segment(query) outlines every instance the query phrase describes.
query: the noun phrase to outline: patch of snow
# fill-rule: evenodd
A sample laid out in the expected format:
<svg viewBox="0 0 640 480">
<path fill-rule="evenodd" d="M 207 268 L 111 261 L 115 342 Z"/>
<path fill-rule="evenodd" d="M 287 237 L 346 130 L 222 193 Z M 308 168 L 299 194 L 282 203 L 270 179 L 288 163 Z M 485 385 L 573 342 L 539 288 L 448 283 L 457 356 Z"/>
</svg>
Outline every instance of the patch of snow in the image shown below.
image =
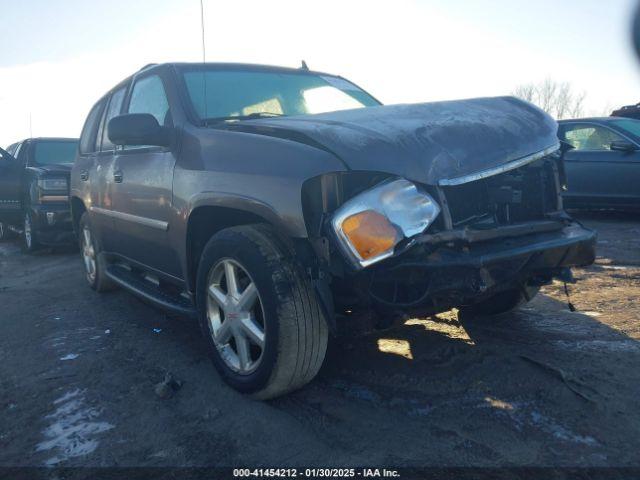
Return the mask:
<svg viewBox="0 0 640 480">
<path fill-rule="evenodd" d="M 581 444 L 590 446 L 594 446 L 599 444 L 597 440 L 590 436 L 577 434 L 553 419 L 542 414 L 533 408 L 533 402 L 510 402 L 503 400 L 485 398 L 483 403 L 476 404 L 476 408 L 490 408 L 493 413 L 501 417 L 510 419 L 518 431 L 522 431 L 525 426 L 533 427 L 553 436 L 555 438 L 562 441 Z"/>
<path fill-rule="evenodd" d="M 353 398 L 370 402 L 380 402 L 380 396 L 376 393 L 364 386 L 349 382 L 339 380 L 335 382 L 334 381 L 332 386 L 344 392 L 346 396 Z"/>
<path fill-rule="evenodd" d="M 77 358 L 80 355 L 78 354 L 72 353 L 60 358 L 61 361 L 73 360 Z"/>
<path fill-rule="evenodd" d="M 53 403 L 56 404 L 62 403 L 67 401 L 78 396 L 82 393 L 80 389 L 76 389 L 71 391 L 70 391 L 65 394 L 54 401 Z"/>
<path fill-rule="evenodd" d="M 546 432 L 551 433 L 554 437 L 564 441 L 588 445 L 597 445 L 598 443 L 592 436 L 583 436 L 575 433 L 536 411 L 532 411 L 530 414 L 530 419 L 533 425 L 537 426 Z"/>
<path fill-rule="evenodd" d="M 575 341 L 559 340 L 551 342 L 552 344 L 564 349 L 577 350 L 588 350 L 611 351 L 616 351 L 620 352 L 625 351 L 636 351 L 640 349 L 640 345 L 637 341 L 629 339 L 624 340 L 587 340 Z"/>
<path fill-rule="evenodd" d="M 44 417 L 50 420 L 50 424 L 43 432 L 45 439 L 37 445 L 36 451 L 51 451 L 55 454 L 44 463 L 48 466 L 53 466 L 71 458 L 90 454 L 97 448 L 98 442 L 95 436 L 115 427 L 105 421 L 96 421 L 99 414 L 97 409 L 85 406 L 83 392 L 78 389 L 66 393 L 52 403 L 58 406 L 55 412 Z"/>
</svg>

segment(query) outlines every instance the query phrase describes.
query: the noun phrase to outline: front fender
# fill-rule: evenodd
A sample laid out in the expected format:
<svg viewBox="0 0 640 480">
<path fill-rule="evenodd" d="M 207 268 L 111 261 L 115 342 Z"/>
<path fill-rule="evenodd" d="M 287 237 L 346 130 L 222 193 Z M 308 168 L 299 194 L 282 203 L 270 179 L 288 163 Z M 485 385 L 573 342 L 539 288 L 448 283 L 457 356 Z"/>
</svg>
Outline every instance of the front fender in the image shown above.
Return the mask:
<svg viewBox="0 0 640 480">
<path fill-rule="evenodd" d="M 283 218 L 275 209 L 272 205 L 251 196 L 228 192 L 221 192 L 205 191 L 193 196 L 189 201 L 188 216 L 196 209 L 205 206 L 229 208 L 242 211 L 259 216 L 279 230 L 286 232 L 288 236 L 297 237 L 306 237 L 306 231 L 304 224 L 291 219 Z"/>
</svg>

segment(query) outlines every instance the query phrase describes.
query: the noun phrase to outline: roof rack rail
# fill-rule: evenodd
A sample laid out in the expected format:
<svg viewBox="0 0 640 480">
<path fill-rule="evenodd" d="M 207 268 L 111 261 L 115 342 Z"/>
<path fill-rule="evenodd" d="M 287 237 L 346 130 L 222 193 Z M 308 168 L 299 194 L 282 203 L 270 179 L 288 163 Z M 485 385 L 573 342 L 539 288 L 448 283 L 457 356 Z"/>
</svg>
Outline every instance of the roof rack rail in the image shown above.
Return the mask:
<svg viewBox="0 0 640 480">
<path fill-rule="evenodd" d="M 149 63 L 142 67 L 139 71 L 141 71 L 146 70 L 146 69 L 157 65 L 157 63 Z"/>
</svg>

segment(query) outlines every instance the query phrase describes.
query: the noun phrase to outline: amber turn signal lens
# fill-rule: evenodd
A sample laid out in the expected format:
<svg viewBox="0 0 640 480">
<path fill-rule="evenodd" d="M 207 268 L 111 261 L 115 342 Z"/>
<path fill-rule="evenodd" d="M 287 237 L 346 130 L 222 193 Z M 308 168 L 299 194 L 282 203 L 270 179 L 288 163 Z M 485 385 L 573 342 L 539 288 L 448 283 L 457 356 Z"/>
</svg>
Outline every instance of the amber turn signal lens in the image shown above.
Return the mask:
<svg viewBox="0 0 640 480">
<path fill-rule="evenodd" d="M 397 244 L 400 239 L 398 232 L 386 217 L 372 210 L 367 210 L 350 216 L 345 219 L 342 224 L 342 231 L 363 260 L 375 257 L 390 250 Z"/>
</svg>

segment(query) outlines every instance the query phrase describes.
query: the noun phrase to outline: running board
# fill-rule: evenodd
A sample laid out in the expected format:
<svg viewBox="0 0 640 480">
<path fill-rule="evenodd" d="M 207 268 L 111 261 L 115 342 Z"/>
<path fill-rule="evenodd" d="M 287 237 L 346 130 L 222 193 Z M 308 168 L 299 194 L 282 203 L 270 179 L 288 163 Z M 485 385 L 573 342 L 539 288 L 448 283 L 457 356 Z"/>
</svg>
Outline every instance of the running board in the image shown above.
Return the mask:
<svg viewBox="0 0 640 480">
<path fill-rule="evenodd" d="M 106 275 L 117 284 L 147 302 L 159 308 L 171 311 L 175 313 L 192 317 L 197 317 L 197 311 L 191 302 L 185 298 L 177 295 L 172 295 L 162 291 L 149 281 L 145 280 L 135 273 L 127 269 L 117 265 L 109 265 L 106 270 Z"/>
</svg>

